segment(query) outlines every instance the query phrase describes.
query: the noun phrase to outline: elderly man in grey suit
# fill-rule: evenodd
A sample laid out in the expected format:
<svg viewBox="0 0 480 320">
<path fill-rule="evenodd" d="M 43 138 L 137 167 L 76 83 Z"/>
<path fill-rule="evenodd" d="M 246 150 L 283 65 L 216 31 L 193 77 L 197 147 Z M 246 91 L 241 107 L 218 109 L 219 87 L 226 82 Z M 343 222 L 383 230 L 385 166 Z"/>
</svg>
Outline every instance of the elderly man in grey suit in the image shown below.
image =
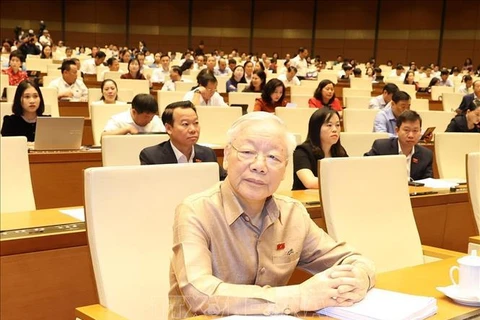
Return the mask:
<svg viewBox="0 0 480 320">
<path fill-rule="evenodd" d="M 196 144 L 199 138 L 200 132 L 200 126 L 195 106 L 189 101 L 180 101 L 168 105 L 162 115 L 162 121 L 170 138 L 170 140 L 151 147 L 148 147 L 141 151 L 140 156 L 140 161 L 142 165 L 159 164 L 186 163 L 201 162 L 217 162 L 217 158 L 215 152 L 210 148 Z M 220 179 L 223 180 L 226 175 L 222 167 L 220 167 Z"/>
</svg>

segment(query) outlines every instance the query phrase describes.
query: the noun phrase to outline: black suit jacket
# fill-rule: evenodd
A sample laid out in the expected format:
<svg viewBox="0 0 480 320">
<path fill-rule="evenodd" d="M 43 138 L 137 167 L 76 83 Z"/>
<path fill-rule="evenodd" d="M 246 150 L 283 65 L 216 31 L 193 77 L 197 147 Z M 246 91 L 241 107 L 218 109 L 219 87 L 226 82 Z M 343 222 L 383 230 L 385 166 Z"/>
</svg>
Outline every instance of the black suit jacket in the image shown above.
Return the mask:
<svg viewBox="0 0 480 320">
<path fill-rule="evenodd" d="M 424 147 L 417 144 L 415 147 L 415 153 L 412 155 L 410 171 L 410 177 L 414 180 L 418 180 L 433 177 L 433 168 L 432 170 L 433 155 L 432 151 Z M 369 152 L 365 153 L 365 156 L 388 155 L 398 155 L 399 153 L 398 138 L 390 138 L 388 139 L 377 139 L 373 144 L 372 148 Z"/>
<path fill-rule="evenodd" d="M 463 97 L 459 107 L 457 108 L 462 111 L 463 111 L 467 110 L 468 106 L 474 101 L 475 97 L 473 93 L 472 94 L 468 94 L 464 96 Z"/>
<path fill-rule="evenodd" d="M 170 140 L 169 140 L 154 146 L 148 147 L 142 150 L 139 156 L 142 165 L 163 164 L 171 164 L 178 163 L 177 159 L 171 145 Z M 195 144 L 194 146 L 195 154 L 193 162 L 217 162 L 217 158 L 215 152 L 210 148 L 203 146 Z M 226 171 L 219 165 L 219 170 L 220 180 L 224 180 L 226 176 Z"/>
</svg>

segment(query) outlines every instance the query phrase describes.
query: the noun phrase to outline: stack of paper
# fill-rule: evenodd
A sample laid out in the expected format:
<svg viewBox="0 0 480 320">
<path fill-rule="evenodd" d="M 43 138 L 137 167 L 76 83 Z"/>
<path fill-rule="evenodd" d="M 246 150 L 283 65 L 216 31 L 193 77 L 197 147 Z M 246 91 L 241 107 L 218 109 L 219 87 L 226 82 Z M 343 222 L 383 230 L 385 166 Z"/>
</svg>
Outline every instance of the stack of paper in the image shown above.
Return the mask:
<svg viewBox="0 0 480 320">
<path fill-rule="evenodd" d="M 424 183 L 424 186 L 427 187 L 434 188 L 449 189 L 449 188 L 458 186 L 461 181 L 462 183 L 461 179 L 441 179 L 425 178 L 427 179 L 417 180 L 414 182 Z"/>
<path fill-rule="evenodd" d="M 433 315 L 437 312 L 437 303 L 435 298 L 429 297 L 411 295 L 374 288 L 369 291 L 364 300 L 357 303 L 351 307 L 330 307 L 319 310 L 317 313 L 338 319 L 359 320 L 408 320 L 413 319 L 418 320 L 427 318 Z"/>
</svg>

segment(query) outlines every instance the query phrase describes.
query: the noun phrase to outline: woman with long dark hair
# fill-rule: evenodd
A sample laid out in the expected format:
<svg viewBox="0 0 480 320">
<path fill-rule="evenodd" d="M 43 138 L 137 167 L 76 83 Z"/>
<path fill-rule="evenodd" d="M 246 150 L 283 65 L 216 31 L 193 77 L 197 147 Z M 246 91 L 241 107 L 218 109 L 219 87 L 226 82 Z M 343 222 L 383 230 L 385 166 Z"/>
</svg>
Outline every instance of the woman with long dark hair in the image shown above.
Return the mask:
<svg viewBox="0 0 480 320">
<path fill-rule="evenodd" d="M 293 156 L 294 164 L 294 177 L 293 190 L 312 189 L 319 189 L 318 179 L 317 162 L 323 158 L 334 157 L 348 157 L 347 153 L 340 141 L 340 133 L 341 129 L 339 112 L 328 108 L 321 108 L 313 113 L 309 121 L 309 126 L 307 138 L 302 144 L 297 146 Z"/>
</svg>

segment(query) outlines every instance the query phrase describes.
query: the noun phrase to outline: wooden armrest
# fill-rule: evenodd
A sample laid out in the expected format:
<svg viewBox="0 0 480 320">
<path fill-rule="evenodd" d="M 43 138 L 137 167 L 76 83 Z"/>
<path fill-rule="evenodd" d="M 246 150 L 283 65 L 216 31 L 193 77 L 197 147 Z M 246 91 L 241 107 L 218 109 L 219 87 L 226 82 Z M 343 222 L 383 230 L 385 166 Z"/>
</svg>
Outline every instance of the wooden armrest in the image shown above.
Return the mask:
<svg viewBox="0 0 480 320">
<path fill-rule="evenodd" d="M 423 253 L 426 256 L 433 257 L 441 259 L 445 259 L 455 257 L 461 257 L 465 255 L 466 253 L 459 252 L 430 246 L 422 245 Z"/>
<path fill-rule="evenodd" d="M 81 307 L 75 308 L 75 316 L 82 320 L 127 320 L 127 319 L 111 311 L 99 304 L 94 304 L 96 305 L 92 305 Z"/>
<path fill-rule="evenodd" d="M 473 236 L 469 237 L 469 242 L 471 243 L 480 244 L 480 236 Z"/>
</svg>

